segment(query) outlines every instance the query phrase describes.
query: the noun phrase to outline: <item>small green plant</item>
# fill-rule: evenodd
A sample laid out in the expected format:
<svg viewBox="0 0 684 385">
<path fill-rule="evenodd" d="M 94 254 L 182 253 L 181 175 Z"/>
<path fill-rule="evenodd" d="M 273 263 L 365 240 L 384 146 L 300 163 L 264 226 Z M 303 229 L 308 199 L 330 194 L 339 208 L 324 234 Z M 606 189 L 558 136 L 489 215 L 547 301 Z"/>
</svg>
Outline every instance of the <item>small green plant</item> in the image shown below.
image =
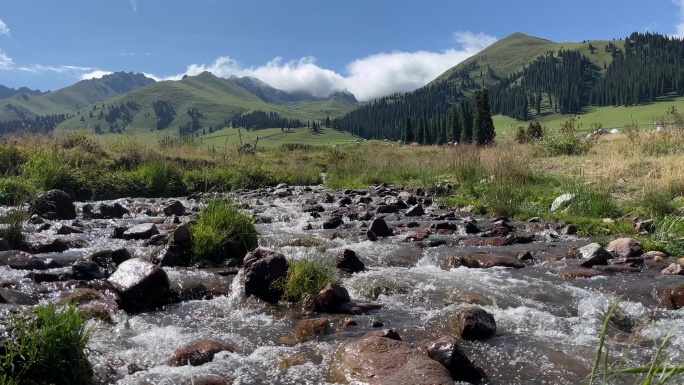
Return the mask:
<svg viewBox="0 0 684 385">
<path fill-rule="evenodd" d="M 23 231 L 23 226 L 22 224 L 25 218 L 25 213 L 17 210 L 12 210 L 0 218 L 0 238 L 2 238 L 9 242 L 11 248 L 18 250 L 26 250 L 28 247 Z"/>
<path fill-rule="evenodd" d="M 296 303 L 302 300 L 309 294 L 316 294 L 328 284 L 338 282 L 336 271 L 331 261 L 310 257 L 298 260 L 291 261 L 288 270 L 286 281 L 282 283 L 284 293 L 283 298 L 287 301 Z"/>
<path fill-rule="evenodd" d="M 231 202 L 223 200 L 213 200 L 200 213 L 200 219 L 190 226 L 193 237 L 192 247 L 194 263 L 210 262 L 215 263 L 221 263 L 229 259 L 237 259 L 242 260 L 246 253 L 258 246 L 258 233 L 251 218 L 242 212 Z"/>
<path fill-rule="evenodd" d="M 592 135 L 588 138 L 582 138 L 580 132 L 581 124 L 576 121 L 580 118 L 573 116 L 563 123 L 560 129 L 559 133 L 545 136 L 544 139 L 539 142 L 543 153 L 549 156 L 574 155 L 574 156 L 587 154 L 596 143 L 598 136 Z"/>
<path fill-rule="evenodd" d="M 32 385 L 55 384 L 60 385 L 75 384 L 88 384 L 92 382 L 93 372 L 87 357 L 87 345 L 92 332 L 86 327 L 86 321 L 73 306 L 58 309 L 54 304 L 37 308 L 35 315 L 15 318 L 9 325 L 10 337 L 4 342 L 4 349 L 0 351 L 0 367 L 4 368 L 0 376 L 0 384 L 23 384 Z"/>
<path fill-rule="evenodd" d="M 157 162 L 142 164 L 135 173 L 142 183 L 144 187 L 143 196 L 164 197 L 179 196 L 185 193 L 185 186 L 182 180 L 181 170 L 173 165 L 167 163 Z"/>
</svg>

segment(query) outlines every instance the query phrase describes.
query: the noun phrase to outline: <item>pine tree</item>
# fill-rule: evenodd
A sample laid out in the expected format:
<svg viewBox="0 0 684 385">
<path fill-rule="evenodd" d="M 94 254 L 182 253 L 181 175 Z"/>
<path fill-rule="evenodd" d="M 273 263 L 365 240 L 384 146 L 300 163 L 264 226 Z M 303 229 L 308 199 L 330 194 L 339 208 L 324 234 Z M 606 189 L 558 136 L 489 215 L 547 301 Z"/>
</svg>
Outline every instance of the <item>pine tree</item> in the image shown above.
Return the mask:
<svg viewBox="0 0 684 385">
<path fill-rule="evenodd" d="M 452 106 L 449 118 L 449 130 L 448 141 L 452 143 L 458 143 L 461 139 L 461 128 L 458 104 L 454 103 Z"/>
<path fill-rule="evenodd" d="M 412 125 L 411 117 L 407 116 L 406 118 L 404 127 L 402 133 L 402 142 L 405 144 L 409 144 L 413 142 L 414 140 Z"/>
<path fill-rule="evenodd" d="M 483 146 L 491 144 L 494 141 L 495 135 L 494 127 L 491 115 L 489 101 L 489 92 L 485 89 L 480 91 L 475 91 L 475 107 L 474 130 L 473 134 L 475 141 L 478 146 Z"/>
<path fill-rule="evenodd" d="M 461 107 L 461 114 L 463 126 L 461 136 L 461 143 L 472 143 L 473 139 L 473 120 L 471 107 L 469 101 L 466 99 L 462 99 L 460 107 Z"/>
</svg>

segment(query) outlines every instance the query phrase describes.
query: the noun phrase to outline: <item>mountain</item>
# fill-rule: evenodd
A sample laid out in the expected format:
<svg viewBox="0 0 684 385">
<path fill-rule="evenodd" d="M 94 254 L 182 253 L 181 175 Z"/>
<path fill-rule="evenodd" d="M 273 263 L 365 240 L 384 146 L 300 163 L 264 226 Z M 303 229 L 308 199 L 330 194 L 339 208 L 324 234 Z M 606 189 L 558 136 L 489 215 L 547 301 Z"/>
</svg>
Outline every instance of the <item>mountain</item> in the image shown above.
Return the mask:
<svg viewBox="0 0 684 385">
<path fill-rule="evenodd" d="M 340 98 L 348 101 L 354 104 L 358 102 L 354 95 L 347 91 L 338 91 L 327 97 L 317 97 L 307 92 L 302 91 L 289 93 L 275 88 L 256 78 L 247 76 L 243 77 L 231 76 L 230 80 L 246 89 L 261 99 L 266 102 L 279 104 L 284 103 L 289 103 L 305 101 L 328 100 L 332 98 Z"/>
<path fill-rule="evenodd" d="M 146 77 L 142 74 L 138 74 L 122 72 L 116 72 L 97 79 L 83 80 L 73 85 L 42 95 L 24 93 L 0 100 L 0 121 L 21 120 L 56 114 L 67 114 L 74 113 L 80 109 L 93 104 L 131 91 L 138 88 L 154 83 L 154 80 Z"/>
<path fill-rule="evenodd" d="M 0 84 L 0 99 L 9 98 L 18 95 L 22 94 L 31 95 L 43 95 L 50 92 L 43 92 L 37 89 L 36 90 L 32 90 L 26 87 L 21 87 L 17 89 L 11 88 Z"/>
<path fill-rule="evenodd" d="M 442 74 L 426 86 L 412 92 L 390 95 L 358 108 L 332 123 L 337 127 L 368 139 L 399 139 L 405 127 L 429 133 L 424 136 L 434 142 L 464 139 L 452 137 L 464 125 L 463 114 L 470 116 L 470 100 L 476 91 L 487 89 L 492 114 L 499 114 L 523 121 L 543 116 L 583 113 L 593 108 L 605 106 L 631 106 L 684 96 L 684 40 L 656 34 L 636 32 L 621 40 L 596 40 L 558 43 L 520 33 L 515 33 L 501 40 Z M 454 115 L 458 118 L 454 126 Z"/>
<path fill-rule="evenodd" d="M 99 133 L 109 133 L 135 132 L 149 134 L 162 132 L 166 135 L 206 135 L 239 121 L 243 127 L 256 128 L 294 128 L 308 125 L 307 121 L 324 121 L 328 116 L 339 117 L 357 106 L 345 97 L 334 96 L 328 100 L 303 100 L 269 86 L 255 78 L 219 78 L 208 71 L 195 76 L 185 76 L 179 81 L 161 81 L 76 111 L 76 115 L 58 125 L 58 130 L 86 130 Z M 277 105 L 266 100 L 281 100 Z M 287 102 L 283 100 L 299 100 L 295 102 Z"/>
</svg>

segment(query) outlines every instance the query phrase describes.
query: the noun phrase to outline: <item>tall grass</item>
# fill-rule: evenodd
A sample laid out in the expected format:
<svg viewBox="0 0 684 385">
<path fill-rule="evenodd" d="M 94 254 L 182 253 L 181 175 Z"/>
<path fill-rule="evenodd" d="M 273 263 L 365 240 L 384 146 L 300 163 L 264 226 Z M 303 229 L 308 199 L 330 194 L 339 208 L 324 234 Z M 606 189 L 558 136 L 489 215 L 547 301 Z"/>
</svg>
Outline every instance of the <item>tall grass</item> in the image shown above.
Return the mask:
<svg viewBox="0 0 684 385">
<path fill-rule="evenodd" d="M 332 261 L 314 257 L 308 257 L 303 259 L 291 261 L 289 265 L 288 272 L 285 282 L 280 284 L 282 284 L 284 293 L 283 298 L 287 301 L 295 303 L 301 301 L 309 294 L 316 294 L 328 284 L 336 283 L 339 281 L 336 270 L 332 263 Z"/>
<path fill-rule="evenodd" d="M 23 222 L 26 218 L 24 213 L 18 210 L 11 210 L 3 216 L 0 216 L 0 237 L 8 241 L 12 249 L 21 250 L 26 250 L 28 247 L 23 231 Z"/>
<path fill-rule="evenodd" d="M 0 361 L 3 371 L 0 375 L 0 384 L 14 384 L 41 385 L 45 384 L 70 385 L 88 384 L 92 382 L 93 372 L 87 357 L 87 346 L 91 333 L 87 327 L 85 319 L 81 317 L 74 307 L 58 308 L 54 304 L 37 308 L 35 316 L 31 316 L 27 318 L 16 318 L 10 325 L 11 337 L 5 341 L 4 351 L 0 356 Z"/>
</svg>

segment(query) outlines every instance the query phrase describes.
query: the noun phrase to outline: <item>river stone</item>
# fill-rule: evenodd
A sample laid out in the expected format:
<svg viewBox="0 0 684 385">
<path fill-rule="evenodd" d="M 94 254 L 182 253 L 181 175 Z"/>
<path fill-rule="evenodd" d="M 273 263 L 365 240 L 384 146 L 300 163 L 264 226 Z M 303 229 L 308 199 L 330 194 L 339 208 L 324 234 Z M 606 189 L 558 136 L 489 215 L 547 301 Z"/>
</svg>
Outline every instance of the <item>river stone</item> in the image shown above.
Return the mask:
<svg viewBox="0 0 684 385">
<path fill-rule="evenodd" d="M 569 268 L 565 269 L 559 273 L 559 276 L 563 278 L 577 279 L 578 278 L 590 278 L 595 277 L 601 275 L 601 272 L 592 269 L 580 267 L 573 268 Z"/>
<path fill-rule="evenodd" d="M 38 301 L 34 299 L 29 295 L 20 291 L 10 289 L 0 288 L 0 304 L 6 304 L 26 306 L 31 306 L 37 304 Z"/>
<path fill-rule="evenodd" d="M 154 258 L 154 263 L 162 267 L 168 266 L 169 267 L 186 267 L 191 265 L 191 250 L 185 245 L 180 245 L 174 244 L 169 246 L 165 246 Z"/>
<path fill-rule="evenodd" d="M 664 252 L 652 250 L 647 252 L 642 255 L 642 258 L 647 259 L 653 259 L 657 257 L 662 258 L 667 258 L 667 254 L 664 253 Z"/>
<path fill-rule="evenodd" d="M 176 200 L 170 201 L 162 207 L 162 211 L 165 216 L 180 216 L 184 215 L 186 210 L 184 206 L 180 201 Z"/>
<path fill-rule="evenodd" d="M 620 238 L 611 242 L 605 249 L 615 256 L 625 258 L 636 257 L 640 256 L 643 252 L 643 247 L 640 242 L 632 238 Z"/>
<path fill-rule="evenodd" d="M 341 226 L 344 222 L 342 218 L 337 216 L 334 216 L 329 219 L 322 224 L 323 229 L 328 229 L 328 230 L 337 228 L 337 227 Z"/>
<path fill-rule="evenodd" d="M 9 242 L 3 238 L 0 238 L 0 252 L 5 251 L 11 250 L 11 246 Z"/>
<path fill-rule="evenodd" d="M 345 250 L 338 254 L 337 259 L 336 267 L 346 272 L 351 273 L 355 273 L 360 272 L 365 270 L 365 266 L 361 260 L 358 257 L 354 251 L 349 249 L 345 249 Z"/>
<path fill-rule="evenodd" d="M 79 234 L 84 232 L 83 230 L 77 229 L 71 226 L 66 225 L 62 225 L 57 231 L 56 233 L 60 235 Z"/>
<path fill-rule="evenodd" d="M 677 263 L 672 263 L 666 268 L 661 271 L 661 274 L 666 275 L 684 275 L 684 266 L 681 265 L 683 264 Z"/>
<path fill-rule="evenodd" d="M 458 230 L 458 227 L 456 223 L 450 222 L 432 222 L 430 225 L 430 229 L 439 230 L 449 230 L 454 231 Z"/>
<path fill-rule="evenodd" d="M 0 264 L 16 270 L 46 270 L 48 269 L 62 267 L 62 265 L 56 261 L 52 260 L 47 260 L 41 259 L 31 254 L 17 250 L 10 250 L 8 251 L 0 252 Z"/>
<path fill-rule="evenodd" d="M 212 374 L 207 374 L 205 375 L 200 375 L 194 376 L 190 379 L 188 379 L 182 384 L 187 385 L 231 385 L 234 383 L 223 376 Z"/>
<path fill-rule="evenodd" d="M 93 261 L 89 260 L 81 260 L 76 262 L 72 266 L 72 272 L 74 279 L 79 280 L 94 280 L 101 279 L 105 278 L 105 274 L 101 270 L 97 263 Z"/>
<path fill-rule="evenodd" d="M 470 268 L 483 268 L 500 267 L 521 268 L 526 267 L 524 263 L 516 258 L 511 256 L 492 254 L 472 254 L 474 255 L 464 256 L 455 255 L 451 257 L 451 266 L 455 267 L 464 266 Z"/>
<path fill-rule="evenodd" d="M 454 381 L 461 381 L 471 383 L 480 383 L 485 377 L 484 372 L 475 366 L 459 346 L 455 338 L 451 336 L 443 336 L 437 340 L 429 343 L 423 346 L 429 357 L 437 361 L 447 368 L 451 376 Z"/>
<path fill-rule="evenodd" d="M 286 279 L 288 268 L 288 262 L 283 254 L 263 248 L 258 248 L 247 254 L 244 259 L 245 292 L 246 296 L 253 295 L 269 303 L 277 303 L 283 295 L 283 289 L 274 283 Z"/>
<path fill-rule="evenodd" d="M 123 239 L 128 240 L 133 240 L 148 239 L 155 235 L 159 234 L 159 231 L 155 223 L 143 223 L 135 226 L 127 230 L 123 234 Z"/>
<path fill-rule="evenodd" d="M 416 204 L 408 209 L 405 213 L 405 215 L 409 217 L 416 216 L 421 216 L 425 214 L 425 211 L 422 205 L 423 204 Z"/>
<path fill-rule="evenodd" d="M 383 329 L 381 330 L 375 330 L 365 333 L 363 337 L 366 337 L 373 336 L 391 339 L 399 341 L 403 341 L 402 340 L 399 334 L 395 331 L 391 329 Z"/>
<path fill-rule="evenodd" d="M 169 360 L 168 365 L 177 367 L 186 365 L 197 366 L 213 361 L 215 354 L 224 351 L 234 352 L 233 347 L 229 342 L 211 339 L 201 340 L 195 341 L 176 350 L 173 357 Z"/>
<path fill-rule="evenodd" d="M 68 194 L 60 190 L 53 189 L 36 195 L 29 203 L 29 212 L 30 212 L 43 218 L 53 220 L 68 220 L 76 218 L 76 209 L 72 199 Z"/>
<path fill-rule="evenodd" d="M 183 244 L 188 243 L 191 239 L 191 233 L 187 224 L 182 224 L 175 228 L 172 235 L 174 244 Z"/>
<path fill-rule="evenodd" d="M 418 201 L 416 196 L 413 194 L 407 191 L 401 191 L 397 196 L 397 198 L 401 200 L 410 205 L 416 205 Z"/>
<path fill-rule="evenodd" d="M 663 293 L 662 297 L 663 303 L 665 307 L 672 310 L 676 310 L 684 307 L 684 284 L 677 285 L 678 286 L 666 289 Z"/>
<path fill-rule="evenodd" d="M 113 286 L 120 295 L 121 299 L 120 307 L 127 311 L 141 311 L 150 310 L 162 306 L 166 301 L 170 284 L 166 272 L 157 266 L 151 263 L 138 258 L 132 258 L 121 263 L 116 270 L 109 278 L 107 282 Z"/>
<path fill-rule="evenodd" d="M 380 218 L 375 218 L 369 225 L 368 230 L 372 232 L 375 236 L 380 237 L 390 236 L 394 234 L 388 226 L 384 219 Z"/>
<path fill-rule="evenodd" d="M 411 385 L 420 384 L 443 385 L 453 385 L 454 383 L 447 370 L 443 365 L 427 356 L 424 352 L 414 348 L 406 342 L 375 336 L 366 336 L 345 346 L 342 350 L 337 363 L 338 375 L 344 378 L 344 382 L 357 383 L 363 383 L 371 385 Z"/>
<path fill-rule="evenodd" d="M 119 203 L 117 202 L 110 205 L 106 204 L 102 204 L 98 207 L 101 214 L 104 219 L 117 218 L 121 218 L 125 215 L 130 214 L 130 211 Z"/>
<path fill-rule="evenodd" d="M 457 335 L 466 340 L 481 340 L 489 338 L 495 334 L 496 330 L 496 323 L 493 315 L 480 308 L 473 307 L 462 310 L 458 313 L 454 320 L 454 329 Z"/>
<path fill-rule="evenodd" d="M 64 239 L 60 238 L 53 238 L 49 239 L 42 239 L 37 243 L 32 245 L 32 247 L 36 253 L 40 254 L 45 253 L 60 253 L 66 251 L 70 248 L 68 244 Z"/>
<path fill-rule="evenodd" d="M 595 254 L 590 257 L 581 263 L 580 264 L 581 267 L 588 268 L 599 265 L 608 265 L 608 257 L 604 254 Z"/>
<path fill-rule="evenodd" d="M 552 204 L 551 207 L 551 212 L 555 212 L 560 209 L 562 209 L 568 206 L 574 198 L 576 196 L 573 194 L 563 194 L 555 199 Z"/>
<path fill-rule="evenodd" d="M 394 205 L 381 205 L 377 207 L 376 212 L 380 214 L 390 214 L 398 212 L 398 208 Z"/>
<path fill-rule="evenodd" d="M 320 317 L 321 318 L 306 319 L 299 321 L 290 332 L 287 336 L 282 338 L 280 342 L 290 345 L 294 345 L 296 344 L 314 340 L 320 335 L 325 334 L 330 328 L 329 322 L 328 318 Z"/>
<path fill-rule="evenodd" d="M 318 213 L 323 212 L 326 210 L 325 209 L 322 205 L 318 204 L 314 205 L 305 206 L 302 210 L 302 212 L 307 213 Z"/>
<path fill-rule="evenodd" d="M 466 221 L 465 223 L 464 221 L 464 232 L 467 234 L 477 234 L 481 232 L 482 231 L 474 222 L 470 221 Z"/>
<path fill-rule="evenodd" d="M 578 251 L 581 257 L 585 259 L 590 258 L 597 256 L 602 256 L 606 259 L 612 259 L 613 255 L 611 254 L 598 243 L 591 243 L 579 248 Z"/>
</svg>

